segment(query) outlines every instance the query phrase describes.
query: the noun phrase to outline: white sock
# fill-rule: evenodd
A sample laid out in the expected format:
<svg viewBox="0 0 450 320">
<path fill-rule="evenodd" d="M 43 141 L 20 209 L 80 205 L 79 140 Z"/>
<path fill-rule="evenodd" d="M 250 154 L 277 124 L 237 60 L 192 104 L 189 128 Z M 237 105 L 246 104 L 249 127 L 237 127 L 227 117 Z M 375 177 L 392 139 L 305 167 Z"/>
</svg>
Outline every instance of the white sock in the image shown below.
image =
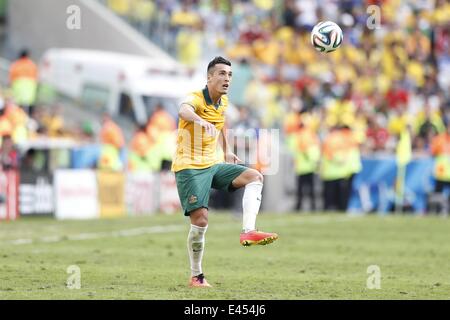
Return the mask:
<svg viewBox="0 0 450 320">
<path fill-rule="evenodd" d="M 259 212 L 261 201 L 261 197 L 263 185 L 260 181 L 256 181 L 250 183 L 246 185 L 243 197 L 243 231 L 246 232 L 256 229 L 256 218 Z"/>
<path fill-rule="evenodd" d="M 197 226 L 192 224 L 188 235 L 187 242 L 188 251 L 190 260 L 191 272 L 191 276 L 196 276 L 202 273 L 202 266 L 201 266 L 204 249 L 205 243 L 205 234 L 208 226 L 202 227 Z"/>
</svg>

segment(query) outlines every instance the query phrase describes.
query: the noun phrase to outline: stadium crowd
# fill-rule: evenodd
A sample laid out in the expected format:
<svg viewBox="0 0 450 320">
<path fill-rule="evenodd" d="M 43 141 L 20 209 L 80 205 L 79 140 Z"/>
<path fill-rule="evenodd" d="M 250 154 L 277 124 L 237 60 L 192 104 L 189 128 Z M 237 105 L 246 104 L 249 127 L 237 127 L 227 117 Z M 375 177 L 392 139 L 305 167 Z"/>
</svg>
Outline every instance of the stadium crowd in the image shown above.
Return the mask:
<svg viewBox="0 0 450 320">
<path fill-rule="evenodd" d="M 441 0 L 405 1 L 393 0 L 301 1 L 251 0 L 243 1 L 219 0 L 205 1 L 100 0 L 193 71 L 216 55 L 223 55 L 233 61 L 233 80 L 229 98 L 239 111 L 239 116 L 235 123 L 229 123 L 231 128 L 250 129 L 277 128 L 282 131 L 283 140 L 294 157 L 299 186 L 299 200 L 303 197 L 302 190 L 314 190 L 314 175 L 319 174 L 324 183 L 325 202 L 342 209 L 346 207 L 346 200 L 334 199 L 337 189 L 349 194 L 353 176 L 361 169 L 360 155 L 395 154 L 399 139 L 407 131 L 414 155 L 445 157 L 450 153 L 450 139 L 446 129 L 450 127 L 450 46 L 449 41 L 450 3 Z M 162 109 L 144 128 L 139 128 L 128 146 L 131 152 L 128 163 L 117 163 L 120 151 L 126 144 L 118 127 L 105 116 L 103 129 L 96 134 L 104 146 L 98 166 L 121 170 L 127 168 L 133 170 L 143 169 L 160 170 L 163 166 L 161 160 L 169 161 L 169 150 L 158 147 L 167 145 L 161 137 L 169 138 L 176 125 Z M 33 121 L 31 132 L 44 132 L 49 135 L 64 135 L 63 122 L 57 108 L 50 112 L 37 108 L 25 108 L 14 117 L 8 115 L 13 107 L 5 93 L 0 124 L 1 129 L 5 118 L 12 119 L 14 140 L 23 139 L 23 118 L 29 113 Z M 310 31 L 317 22 L 327 19 L 337 22 L 344 31 L 344 42 L 339 50 L 329 54 L 318 53 L 310 44 Z M 450 165 L 442 160 L 435 172 L 436 179 L 450 185 Z M 78 136 L 94 139 L 95 132 L 86 125 Z M 301 199 L 296 206 L 301 208 Z"/>
<path fill-rule="evenodd" d="M 241 125 L 251 120 L 250 128 L 281 128 L 287 146 L 294 156 L 301 200 L 303 186 L 314 188 L 313 174 L 319 173 L 324 183 L 325 201 L 341 209 L 346 207 L 346 201 L 332 198 L 339 189 L 348 195 L 354 174 L 361 170 L 360 155 L 396 154 L 400 138 L 405 132 L 415 157 L 433 155 L 438 159 L 434 177 L 445 185 L 449 183 L 450 168 L 443 158 L 447 156 L 449 144 L 445 129 L 450 127 L 450 42 L 450 3 L 440 0 L 407 1 L 391 0 L 349 0 L 345 1 L 287 0 L 250 0 L 244 1 L 216 0 L 210 1 L 192 0 L 178 1 L 106 0 L 109 7 L 190 68 L 194 69 L 215 55 L 224 55 L 234 61 L 232 85 L 229 98 L 242 112 Z M 318 54 L 310 44 L 310 31 L 315 24 L 324 20 L 332 20 L 340 25 L 344 33 L 344 42 L 339 50 L 329 54 Z"/>
<path fill-rule="evenodd" d="M 450 4 L 445 1 L 357 1 L 316 1 L 312 0 L 294 1 L 255 0 L 251 1 L 176 1 L 108 0 L 110 8 L 135 24 L 141 18 L 148 23 L 145 30 L 151 39 L 176 56 L 186 65 L 195 68 L 215 54 L 222 54 L 235 61 L 230 100 L 240 108 L 247 108 L 262 128 L 283 128 L 287 134 L 295 131 L 300 113 L 310 127 L 322 137 L 335 125 L 349 125 L 356 133 L 364 152 L 382 151 L 393 152 L 396 138 L 407 124 L 411 125 L 415 150 L 429 150 L 430 132 L 443 132 L 450 115 L 447 110 L 449 105 L 449 36 Z M 313 25 L 326 18 L 340 23 L 344 33 L 344 43 L 341 49 L 331 54 L 318 54 L 309 43 L 309 33 Z M 380 25 L 369 29 L 367 21 L 371 18 L 365 9 L 371 5 L 378 5 L 380 9 Z"/>
</svg>

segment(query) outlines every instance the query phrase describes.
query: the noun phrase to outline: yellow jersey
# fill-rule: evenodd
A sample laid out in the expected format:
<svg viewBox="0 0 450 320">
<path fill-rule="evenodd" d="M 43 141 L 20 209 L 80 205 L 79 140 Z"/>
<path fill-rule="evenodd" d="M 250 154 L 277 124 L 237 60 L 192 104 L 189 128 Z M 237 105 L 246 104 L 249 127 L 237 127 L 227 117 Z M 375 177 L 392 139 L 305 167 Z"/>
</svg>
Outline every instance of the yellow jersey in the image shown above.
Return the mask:
<svg viewBox="0 0 450 320">
<path fill-rule="evenodd" d="M 181 118 L 179 119 L 176 152 L 173 159 L 172 166 L 172 171 L 176 172 L 185 169 L 204 169 L 224 161 L 218 157 L 217 148 L 217 144 L 220 132 L 223 128 L 225 124 L 225 113 L 228 106 L 228 98 L 225 94 L 221 97 L 218 103 L 214 105 L 208 91 L 207 86 L 202 90 L 193 92 L 181 103 L 191 105 L 194 109 L 195 113 L 203 119 L 211 123 L 216 127 L 218 134 L 214 137 L 208 135 L 203 127 L 193 122 L 186 121 Z"/>
</svg>

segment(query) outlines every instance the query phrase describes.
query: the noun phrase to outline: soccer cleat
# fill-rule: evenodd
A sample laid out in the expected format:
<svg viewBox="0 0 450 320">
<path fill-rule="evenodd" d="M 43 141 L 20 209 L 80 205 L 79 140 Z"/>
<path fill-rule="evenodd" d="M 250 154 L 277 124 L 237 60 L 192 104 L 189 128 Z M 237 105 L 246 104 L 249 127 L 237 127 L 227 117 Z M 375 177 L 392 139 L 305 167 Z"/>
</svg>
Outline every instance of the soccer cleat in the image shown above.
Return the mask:
<svg viewBox="0 0 450 320">
<path fill-rule="evenodd" d="M 207 281 L 204 277 L 203 273 L 196 276 L 191 277 L 189 284 L 189 287 L 212 287 Z"/>
<path fill-rule="evenodd" d="M 241 245 L 245 246 L 260 245 L 264 245 L 269 244 L 273 242 L 278 239 L 278 235 L 275 233 L 266 233 L 261 231 L 255 230 L 247 232 L 244 233 L 244 232 L 240 234 L 240 241 Z"/>
</svg>

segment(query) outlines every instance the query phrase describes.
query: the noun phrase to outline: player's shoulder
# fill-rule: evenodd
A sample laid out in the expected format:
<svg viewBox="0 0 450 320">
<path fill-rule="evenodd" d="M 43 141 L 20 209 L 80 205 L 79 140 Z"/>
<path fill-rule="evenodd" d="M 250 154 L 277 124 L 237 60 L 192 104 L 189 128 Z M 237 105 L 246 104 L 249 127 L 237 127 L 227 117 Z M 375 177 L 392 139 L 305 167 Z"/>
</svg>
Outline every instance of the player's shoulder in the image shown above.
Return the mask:
<svg viewBox="0 0 450 320">
<path fill-rule="evenodd" d="M 194 106 L 195 106 L 202 103 L 203 99 L 202 92 L 201 90 L 197 91 L 194 91 L 187 94 L 182 101 L 182 103 L 188 104 Z"/>
</svg>

